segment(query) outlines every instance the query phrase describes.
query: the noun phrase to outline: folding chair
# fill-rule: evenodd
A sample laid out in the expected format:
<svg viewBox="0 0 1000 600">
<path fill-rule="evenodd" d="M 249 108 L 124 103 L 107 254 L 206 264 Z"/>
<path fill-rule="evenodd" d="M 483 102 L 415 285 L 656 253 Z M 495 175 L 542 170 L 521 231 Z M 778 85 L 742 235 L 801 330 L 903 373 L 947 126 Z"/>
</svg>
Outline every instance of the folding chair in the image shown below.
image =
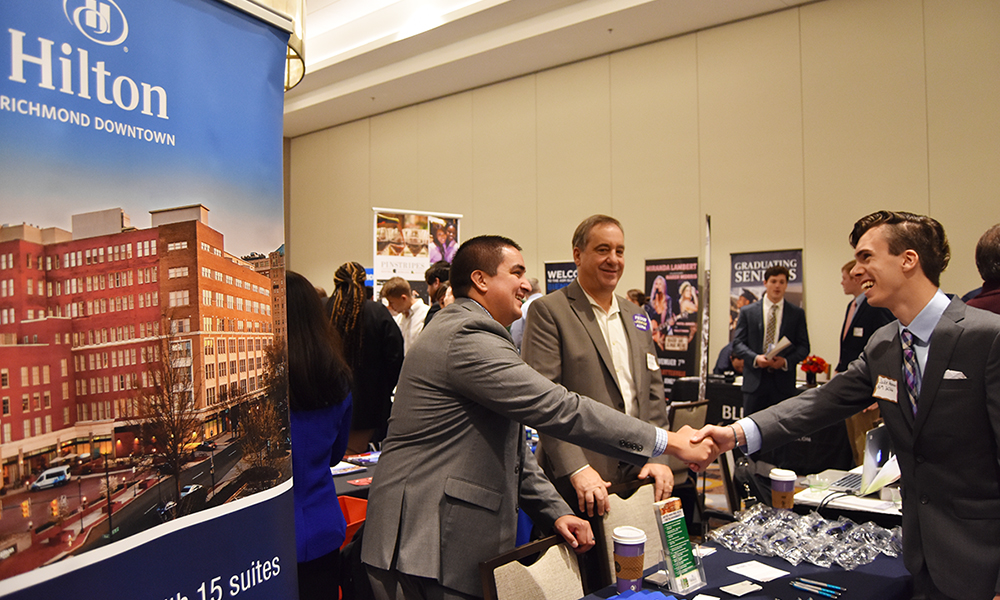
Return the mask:
<svg viewBox="0 0 1000 600">
<path fill-rule="evenodd" d="M 564 541 L 561 535 L 553 535 L 519 547 L 479 564 L 485 600 L 577 600 L 584 596 L 581 574 L 575 553 Z M 527 566 L 517 561 L 541 553 L 535 562 Z"/>
</svg>

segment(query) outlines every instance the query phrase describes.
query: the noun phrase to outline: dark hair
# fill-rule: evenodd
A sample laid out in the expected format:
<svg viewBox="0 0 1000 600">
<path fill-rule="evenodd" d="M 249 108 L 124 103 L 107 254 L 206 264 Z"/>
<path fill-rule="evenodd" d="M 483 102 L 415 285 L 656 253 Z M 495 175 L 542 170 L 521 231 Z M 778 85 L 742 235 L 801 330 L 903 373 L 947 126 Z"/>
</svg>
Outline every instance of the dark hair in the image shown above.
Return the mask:
<svg viewBox="0 0 1000 600">
<path fill-rule="evenodd" d="M 353 372 L 357 372 L 362 354 L 363 335 L 363 325 L 362 310 L 367 297 L 365 284 L 366 274 L 364 267 L 357 262 L 342 264 L 335 273 L 334 282 L 335 286 L 330 303 L 330 321 L 342 339 L 344 358 Z"/>
<path fill-rule="evenodd" d="M 435 292 L 433 298 L 431 299 L 433 303 L 440 305 L 450 287 L 449 281 L 443 281 Z"/>
<path fill-rule="evenodd" d="M 451 267 L 450 278 L 453 294 L 456 298 L 461 297 L 467 297 L 472 286 L 471 277 L 474 271 L 480 270 L 491 276 L 495 276 L 499 266 L 503 261 L 503 248 L 510 248 L 520 251 L 520 247 L 511 239 L 496 235 L 481 235 L 468 240 L 461 245 L 456 254 Z"/>
<path fill-rule="evenodd" d="M 856 248 L 858 242 L 867 231 L 883 225 L 889 251 L 893 256 L 897 256 L 909 249 L 914 250 L 918 256 L 923 274 L 936 286 L 940 287 L 940 275 L 948 265 L 950 258 L 950 248 L 943 228 L 939 222 L 932 218 L 907 212 L 898 212 L 881 210 L 863 217 L 856 222 L 849 238 L 852 247 Z"/>
<path fill-rule="evenodd" d="M 627 293 L 627 297 L 632 301 L 640 306 L 645 305 L 647 301 L 647 297 L 643 291 L 638 289 L 630 289 Z"/>
<path fill-rule="evenodd" d="M 784 275 L 786 282 L 790 279 L 790 271 L 786 266 L 778 264 L 774 264 L 767 268 L 764 273 L 764 280 L 765 282 L 774 276 L 780 275 Z"/>
<path fill-rule="evenodd" d="M 986 231 L 980 238 L 977 244 L 975 252 L 975 259 L 978 271 L 985 282 L 995 282 L 1000 281 L 1000 224 L 997 224 Z"/>
<path fill-rule="evenodd" d="M 450 264 L 446 261 L 442 260 L 434 263 L 426 270 L 424 275 L 425 281 L 428 285 L 432 284 L 436 280 L 442 283 L 449 280 Z"/>
<path fill-rule="evenodd" d="M 349 371 L 342 355 L 340 337 L 325 316 L 323 306 L 313 285 L 304 277 L 294 272 L 286 270 L 286 293 L 289 399 L 290 409 L 294 411 L 319 409 L 343 402 L 351 390 Z"/>
<path fill-rule="evenodd" d="M 572 239 L 573 247 L 581 250 L 585 249 L 589 240 L 589 234 L 595 226 L 611 224 L 617 226 L 624 234 L 624 229 L 618 220 L 610 216 L 598 214 L 589 217 L 579 224 L 575 231 Z"/>
</svg>

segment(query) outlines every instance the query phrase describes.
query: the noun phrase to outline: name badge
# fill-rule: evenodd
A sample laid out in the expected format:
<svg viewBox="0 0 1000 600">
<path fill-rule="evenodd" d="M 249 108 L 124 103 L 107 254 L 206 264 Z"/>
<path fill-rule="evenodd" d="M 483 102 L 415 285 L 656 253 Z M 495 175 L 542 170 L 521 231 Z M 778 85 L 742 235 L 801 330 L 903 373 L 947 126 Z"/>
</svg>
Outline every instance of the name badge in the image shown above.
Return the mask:
<svg viewBox="0 0 1000 600">
<path fill-rule="evenodd" d="M 635 314 L 633 317 L 634 324 L 636 328 L 642 331 L 650 331 L 650 326 L 648 318 L 644 315 Z"/>
<path fill-rule="evenodd" d="M 877 380 L 876 387 L 873 393 L 873 397 L 889 401 L 894 403 L 898 403 L 897 381 L 881 375 L 879 375 Z"/>
<path fill-rule="evenodd" d="M 647 362 L 647 366 L 648 370 L 653 371 L 659 370 L 659 366 L 656 357 L 650 353 L 646 353 Z"/>
<path fill-rule="evenodd" d="M 864 332 L 862 327 L 854 327 L 853 330 L 853 336 L 856 337 L 862 337 L 864 336 Z"/>
</svg>

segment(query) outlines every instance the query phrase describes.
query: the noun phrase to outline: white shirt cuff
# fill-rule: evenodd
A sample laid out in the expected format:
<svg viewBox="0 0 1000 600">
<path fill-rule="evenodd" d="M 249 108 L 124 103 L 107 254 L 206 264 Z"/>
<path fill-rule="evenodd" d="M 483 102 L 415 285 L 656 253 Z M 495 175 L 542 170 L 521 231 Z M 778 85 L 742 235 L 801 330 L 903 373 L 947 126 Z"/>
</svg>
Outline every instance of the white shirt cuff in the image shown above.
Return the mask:
<svg viewBox="0 0 1000 600">
<path fill-rule="evenodd" d="M 758 426 L 751 418 L 746 417 L 735 422 L 740 425 L 744 432 L 746 444 L 739 447 L 745 454 L 751 454 L 759 451 L 762 445 L 762 437 Z"/>
<path fill-rule="evenodd" d="M 655 442 L 652 456 L 654 457 L 662 455 L 666 451 L 668 444 L 668 432 L 665 430 L 660 428 L 656 428 L 656 440 Z"/>
</svg>

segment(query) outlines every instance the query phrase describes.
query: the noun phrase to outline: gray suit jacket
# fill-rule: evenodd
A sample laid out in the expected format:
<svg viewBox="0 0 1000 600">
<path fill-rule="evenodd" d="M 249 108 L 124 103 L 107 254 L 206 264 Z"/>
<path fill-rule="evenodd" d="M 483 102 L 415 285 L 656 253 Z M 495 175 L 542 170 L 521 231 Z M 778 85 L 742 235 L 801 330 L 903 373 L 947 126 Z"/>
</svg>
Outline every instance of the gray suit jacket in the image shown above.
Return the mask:
<svg viewBox="0 0 1000 600">
<path fill-rule="evenodd" d="M 578 281 L 574 281 L 566 287 L 533 302 L 529 311 L 521 351 L 523 360 L 548 379 L 624 413 L 625 405 L 610 353 L 591 305 Z M 650 331 L 650 322 L 644 312 L 626 299 L 619 297 L 619 308 L 629 344 L 632 383 L 638 397 L 638 418 L 662 428 L 668 428 L 663 384 Z M 638 469 L 631 468 L 621 469 L 617 460 L 543 434 L 537 454 L 538 460 L 547 475 L 554 479 L 566 477 L 588 463 L 607 481 L 615 483 L 638 476 Z M 664 455 L 650 461 L 666 464 L 668 457 Z"/>
<path fill-rule="evenodd" d="M 918 402 L 918 415 L 914 418 L 903 379 L 902 355 L 897 322 L 884 326 L 871 337 L 862 355 L 829 383 L 750 416 L 760 428 L 766 450 L 816 430 L 864 409 L 876 397 L 897 454 L 903 483 L 904 560 L 909 571 L 916 572 L 925 564 L 936 587 L 952 598 L 990 598 L 1000 590 L 1000 386 L 1000 317 L 953 299 L 933 332 Z M 895 385 L 896 397 L 875 390 L 881 381 L 883 391 Z"/>
<path fill-rule="evenodd" d="M 524 509 L 540 527 L 549 527 L 560 516 L 572 514 L 526 448 L 522 423 L 625 460 L 642 464 L 653 454 L 656 429 L 558 386 L 531 369 L 520 358 L 507 331 L 473 300 L 461 299 L 437 314 L 406 356 L 377 473 L 370 491 L 362 555 L 364 563 L 387 570 L 394 561 L 398 572 L 435 579 L 444 586 L 477 596 L 482 594 L 478 563 L 514 548 L 518 506 Z"/>
</svg>

